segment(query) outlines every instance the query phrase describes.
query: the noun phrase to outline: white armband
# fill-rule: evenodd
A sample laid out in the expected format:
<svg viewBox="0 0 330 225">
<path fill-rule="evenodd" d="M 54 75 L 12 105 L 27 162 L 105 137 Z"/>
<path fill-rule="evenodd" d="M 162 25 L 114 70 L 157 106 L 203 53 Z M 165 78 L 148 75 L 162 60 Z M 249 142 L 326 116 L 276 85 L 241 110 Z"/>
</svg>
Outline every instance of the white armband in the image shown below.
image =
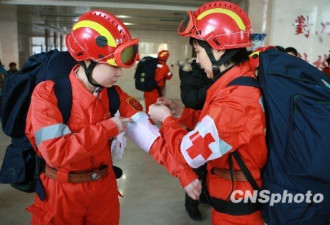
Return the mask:
<svg viewBox="0 0 330 225">
<path fill-rule="evenodd" d="M 150 148 L 154 142 L 160 135 L 159 128 L 151 123 L 148 116 L 145 112 L 138 112 L 132 116 L 133 123 L 128 124 L 128 128 L 126 132 L 126 135 L 132 140 L 141 148 L 145 151 L 149 153 Z"/>
<path fill-rule="evenodd" d="M 214 121 L 209 115 L 206 115 L 196 127 L 186 135 L 184 136 L 180 146 L 181 152 L 184 157 L 186 161 L 191 167 L 196 168 L 200 167 L 207 162 L 221 157 L 233 148 L 231 145 L 219 137 L 218 131 Z"/>
</svg>

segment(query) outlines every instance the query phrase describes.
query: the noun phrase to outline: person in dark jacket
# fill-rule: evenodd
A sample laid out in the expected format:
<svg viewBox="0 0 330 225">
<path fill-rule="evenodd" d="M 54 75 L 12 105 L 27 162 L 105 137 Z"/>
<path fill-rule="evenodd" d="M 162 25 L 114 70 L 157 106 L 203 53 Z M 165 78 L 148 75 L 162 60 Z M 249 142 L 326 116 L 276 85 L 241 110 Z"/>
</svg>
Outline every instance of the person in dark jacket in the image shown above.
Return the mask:
<svg viewBox="0 0 330 225">
<path fill-rule="evenodd" d="M 205 101 L 207 89 L 211 86 L 212 80 L 207 78 L 205 73 L 196 62 L 195 59 L 188 59 L 179 69 L 179 75 L 181 82 L 180 86 L 181 94 L 181 99 L 183 103 L 186 107 L 198 110 L 202 109 Z"/>
<path fill-rule="evenodd" d="M 11 62 L 9 65 L 9 69 L 10 68 L 7 72 L 7 75 L 11 75 L 19 72 L 17 69 L 17 64 L 15 62 Z"/>
<path fill-rule="evenodd" d="M 295 48 L 291 47 L 287 47 L 285 50 L 286 53 L 294 56 L 298 56 L 298 52 Z"/>
<path fill-rule="evenodd" d="M 212 80 L 207 78 L 205 73 L 196 62 L 194 58 L 179 62 L 179 76 L 181 81 L 180 85 L 181 95 L 181 99 L 186 108 L 191 108 L 197 110 L 201 110 L 205 102 L 207 90 L 211 86 Z M 185 193 L 185 207 L 188 214 L 190 218 L 197 221 L 202 220 L 202 217 L 198 207 L 199 202 L 208 204 L 208 194 L 206 186 L 206 172 L 207 174 L 206 164 L 194 170 L 199 177 L 202 181 L 202 193 L 199 200 L 194 200 Z"/>
</svg>

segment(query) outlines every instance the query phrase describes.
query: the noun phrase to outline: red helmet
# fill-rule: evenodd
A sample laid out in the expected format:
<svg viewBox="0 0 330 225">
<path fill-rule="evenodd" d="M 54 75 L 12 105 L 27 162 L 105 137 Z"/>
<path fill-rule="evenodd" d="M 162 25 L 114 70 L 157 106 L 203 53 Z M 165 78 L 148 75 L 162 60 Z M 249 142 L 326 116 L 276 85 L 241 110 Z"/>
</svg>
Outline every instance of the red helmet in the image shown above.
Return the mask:
<svg viewBox="0 0 330 225">
<path fill-rule="evenodd" d="M 66 44 L 69 52 L 77 61 L 90 60 L 100 63 L 106 63 L 114 66 L 125 67 L 127 68 L 133 66 L 138 57 L 138 39 L 132 39 L 130 34 L 127 28 L 120 20 L 110 13 L 99 10 L 95 10 L 84 13 L 73 27 L 72 31 L 66 36 Z"/>
<path fill-rule="evenodd" d="M 159 52 L 158 55 L 158 59 L 163 61 L 167 61 L 168 57 L 169 59 L 170 53 L 168 50 L 163 50 Z"/>
<path fill-rule="evenodd" d="M 205 4 L 200 7 L 194 12 L 188 10 L 186 17 L 181 22 L 178 29 L 178 33 L 182 36 L 191 37 L 207 42 L 213 49 L 221 50 L 238 48 L 249 47 L 251 46 L 250 35 L 252 33 L 251 24 L 249 18 L 243 9 L 236 4 L 224 1 L 214 1 Z"/>
<path fill-rule="evenodd" d="M 260 53 L 272 48 L 276 48 L 273 46 L 266 46 L 258 48 L 256 50 L 249 55 L 249 63 L 252 69 L 254 70 L 258 68 L 259 66 L 259 57 Z"/>
</svg>

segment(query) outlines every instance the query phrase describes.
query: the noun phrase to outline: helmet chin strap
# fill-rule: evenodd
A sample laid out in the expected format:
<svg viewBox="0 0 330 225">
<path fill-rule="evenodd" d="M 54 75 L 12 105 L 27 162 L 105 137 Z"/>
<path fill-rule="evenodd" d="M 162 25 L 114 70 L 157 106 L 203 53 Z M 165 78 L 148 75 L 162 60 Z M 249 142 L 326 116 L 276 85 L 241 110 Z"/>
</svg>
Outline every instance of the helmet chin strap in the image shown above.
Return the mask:
<svg viewBox="0 0 330 225">
<path fill-rule="evenodd" d="M 80 62 L 81 65 L 84 69 L 88 82 L 94 86 L 94 87 L 103 88 L 103 86 L 99 85 L 92 77 L 92 73 L 94 69 L 97 64 L 97 62 L 93 61 L 91 61 L 91 62 L 88 67 L 87 67 L 85 62 L 83 61 Z"/>
<path fill-rule="evenodd" d="M 213 81 L 215 81 L 220 78 L 222 74 L 223 74 L 229 70 L 229 68 L 222 72 L 220 72 L 220 68 L 218 68 L 226 62 L 240 50 L 236 49 L 229 52 L 227 51 L 223 54 L 219 60 L 216 60 L 213 54 L 211 47 L 204 41 L 199 41 L 198 39 L 198 44 L 205 49 L 206 52 L 210 60 L 212 65 L 213 75 Z M 232 68 L 231 66 L 230 68 Z"/>
</svg>

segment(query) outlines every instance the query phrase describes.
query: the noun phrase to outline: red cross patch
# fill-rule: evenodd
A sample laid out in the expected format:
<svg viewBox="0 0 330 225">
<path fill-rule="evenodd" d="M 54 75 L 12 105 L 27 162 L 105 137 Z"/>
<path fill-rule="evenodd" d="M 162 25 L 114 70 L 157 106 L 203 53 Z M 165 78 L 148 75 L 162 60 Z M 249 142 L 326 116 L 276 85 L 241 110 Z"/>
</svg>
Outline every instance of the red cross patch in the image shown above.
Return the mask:
<svg viewBox="0 0 330 225">
<path fill-rule="evenodd" d="M 187 152 L 191 159 L 193 159 L 197 157 L 198 155 L 202 155 L 202 156 L 206 161 L 213 153 L 208 146 L 211 143 L 215 142 L 214 138 L 212 137 L 211 133 L 207 133 L 203 138 L 197 130 L 196 133 L 195 133 L 189 137 L 193 144 L 188 150 L 187 148 Z"/>
</svg>

